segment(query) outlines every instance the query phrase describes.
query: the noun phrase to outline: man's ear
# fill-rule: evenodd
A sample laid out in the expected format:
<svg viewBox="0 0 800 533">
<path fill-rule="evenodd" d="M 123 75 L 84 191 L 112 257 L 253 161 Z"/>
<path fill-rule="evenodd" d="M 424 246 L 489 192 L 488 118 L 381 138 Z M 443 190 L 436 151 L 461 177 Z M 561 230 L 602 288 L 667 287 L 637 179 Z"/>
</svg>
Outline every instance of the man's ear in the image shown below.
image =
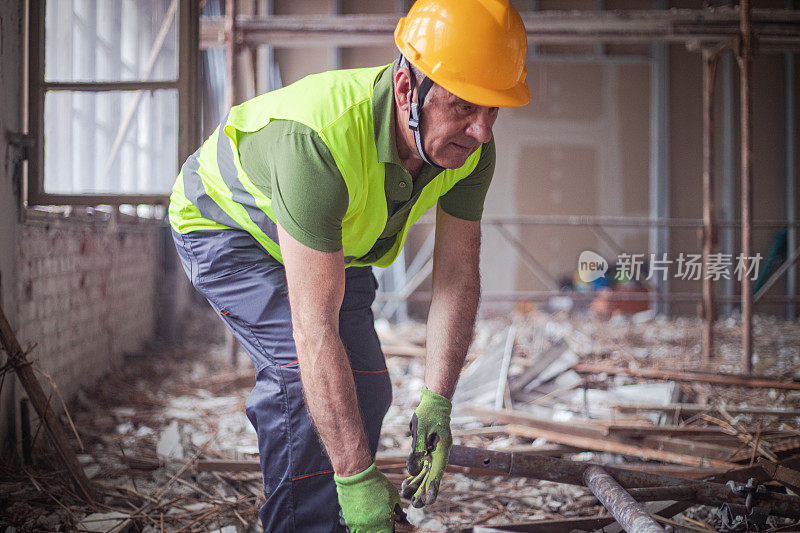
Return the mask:
<svg viewBox="0 0 800 533">
<path fill-rule="evenodd" d="M 411 84 L 409 72 L 407 68 L 398 68 L 394 75 L 394 97 L 398 108 L 407 111 L 410 106 L 410 99 Z"/>
</svg>

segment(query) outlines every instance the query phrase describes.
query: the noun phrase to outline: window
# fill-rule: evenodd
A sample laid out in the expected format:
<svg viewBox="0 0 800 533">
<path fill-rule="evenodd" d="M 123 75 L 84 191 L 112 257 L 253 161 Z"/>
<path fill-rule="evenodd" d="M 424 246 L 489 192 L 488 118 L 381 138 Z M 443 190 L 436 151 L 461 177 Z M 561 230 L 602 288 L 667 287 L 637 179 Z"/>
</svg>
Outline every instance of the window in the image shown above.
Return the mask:
<svg viewBox="0 0 800 533">
<path fill-rule="evenodd" d="M 126 204 L 165 203 L 181 163 L 198 144 L 196 110 L 199 6 L 196 0 L 28 0 L 28 125 L 34 145 L 28 156 L 27 200 L 29 205 L 56 204 Z"/>
</svg>

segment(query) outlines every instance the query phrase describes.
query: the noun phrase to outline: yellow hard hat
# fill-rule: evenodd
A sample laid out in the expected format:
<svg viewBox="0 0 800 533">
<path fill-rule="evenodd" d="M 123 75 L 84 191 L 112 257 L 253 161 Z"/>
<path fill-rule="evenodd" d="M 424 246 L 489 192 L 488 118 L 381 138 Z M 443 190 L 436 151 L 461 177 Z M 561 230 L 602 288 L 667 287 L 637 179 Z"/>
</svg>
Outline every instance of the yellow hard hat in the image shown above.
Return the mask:
<svg viewBox="0 0 800 533">
<path fill-rule="evenodd" d="M 400 19 L 394 33 L 395 41 L 402 55 L 433 81 L 457 96 L 474 104 L 491 107 L 520 106 L 527 104 L 530 98 L 526 77 L 527 38 L 523 22 L 518 12 L 507 0 L 418 0 L 405 17 Z"/>
</svg>

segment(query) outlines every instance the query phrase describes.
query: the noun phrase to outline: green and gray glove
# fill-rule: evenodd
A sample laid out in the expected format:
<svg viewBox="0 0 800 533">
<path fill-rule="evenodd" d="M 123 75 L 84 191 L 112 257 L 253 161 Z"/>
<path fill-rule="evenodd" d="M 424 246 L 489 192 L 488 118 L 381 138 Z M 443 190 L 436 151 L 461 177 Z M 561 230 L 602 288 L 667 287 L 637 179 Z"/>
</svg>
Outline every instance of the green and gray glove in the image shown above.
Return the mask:
<svg viewBox="0 0 800 533">
<path fill-rule="evenodd" d="M 407 466 L 410 476 L 403 483 L 401 493 L 404 498 L 410 498 L 414 507 L 418 508 L 436 501 L 440 483 L 448 463 L 450 450 L 452 446 L 452 437 L 450 427 L 451 402 L 446 398 L 423 388 L 420 403 L 414 412 L 410 425 L 412 438 L 412 450 L 407 461 Z"/>
<path fill-rule="evenodd" d="M 392 533 L 395 521 L 404 517 L 398 492 L 394 485 L 381 473 L 374 462 L 369 468 L 355 475 L 342 477 L 334 474 L 338 499 L 346 525 L 351 533 Z"/>
</svg>

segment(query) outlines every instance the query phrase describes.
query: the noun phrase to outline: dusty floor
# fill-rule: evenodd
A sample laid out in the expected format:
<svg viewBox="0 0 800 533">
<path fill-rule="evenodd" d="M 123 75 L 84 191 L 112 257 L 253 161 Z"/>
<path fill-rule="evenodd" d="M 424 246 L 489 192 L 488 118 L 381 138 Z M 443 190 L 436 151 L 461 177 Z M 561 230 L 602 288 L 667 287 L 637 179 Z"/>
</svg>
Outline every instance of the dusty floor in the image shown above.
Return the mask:
<svg viewBox="0 0 800 533">
<path fill-rule="evenodd" d="M 42 431 L 37 433 L 34 465 L 4 464 L 0 486 L 0 524 L 21 531 L 107 531 L 131 519 L 135 529 L 147 531 L 257 531 L 256 512 L 263 498 L 258 472 L 197 472 L 195 459 L 256 460 L 256 437 L 244 414 L 244 402 L 251 383 L 249 360 L 240 352 L 236 369 L 231 365 L 220 323 L 203 310 L 188 337 L 194 341 L 180 348 L 154 344 L 144 353 L 131 358 L 94 388 L 81 393 L 69 408 L 80 442 L 80 462 L 101 490 L 96 508 L 87 507 L 52 469 L 57 468 Z M 639 323 L 617 317 L 610 322 L 587 318 L 553 317 L 534 312 L 484 321 L 479 325 L 472 358 L 485 357 L 513 323 L 516 328 L 516 345 L 509 372 L 512 379 L 522 372 L 543 343 L 564 338 L 582 358 L 622 360 L 644 366 L 657 362 L 674 369 L 699 369 L 699 322 L 692 319 L 667 320 L 645 316 Z M 444 531 L 477 524 L 485 525 L 606 514 L 586 488 L 544 482 L 454 473 L 446 476 L 437 503 L 423 511 L 410 509 L 409 518 L 423 529 Z M 423 359 L 396 355 L 387 359 L 394 387 L 394 402 L 386 418 L 381 444 L 383 456 L 400 457 L 408 449 L 407 424 L 422 385 Z M 759 317 L 755 323 L 756 371 L 786 378 L 800 375 L 800 325 Z M 760 389 L 756 390 L 681 383 L 681 401 L 794 407 L 800 406 L 800 393 Z M 531 445 L 531 439 L 501 434 L 474 435 L 483 424 L 473 417 L 456 414 L 453 423 L 457 443 L 502 450 Z M 718 323 L 719 371 L 738 371 L 738 331 L 735 319 Z M 392 327 L 378 324 L 385 335 L 411 342 L 424 342 L 424 325 L 410 323 Z M 702 529 L 716 526 L 713 512 L 698 507 L 681 523 Z M 620 462 L 620 456 L 585 451 L 564 457 L 585 460 Z M 571 409 L 569 402 L 555 393 L 552 401 L 541 404 L 555 413 Z M 627 375 L 604 379 L 606 388 L 635 381 Z M 399 468 L 386 468 L 390 478 L 399 485 L 404 476 Z M 525 402 L 513 404 L 515 409 L 525 409 Z"/>
</svg>

